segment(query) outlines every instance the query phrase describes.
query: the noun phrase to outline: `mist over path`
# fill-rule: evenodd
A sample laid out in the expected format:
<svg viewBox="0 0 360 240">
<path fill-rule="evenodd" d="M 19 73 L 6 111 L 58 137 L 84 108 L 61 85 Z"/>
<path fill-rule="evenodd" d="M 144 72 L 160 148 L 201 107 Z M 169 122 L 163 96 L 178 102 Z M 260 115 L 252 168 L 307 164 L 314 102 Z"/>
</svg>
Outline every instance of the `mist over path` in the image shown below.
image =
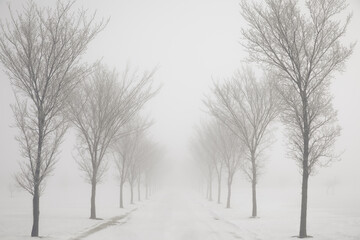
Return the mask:
<svg viewBox="0 0 360 240">
<path fill-rule="evenodd" d="M 127 217 L 128 222 L 120 222 L 103 230 L 88 236 L 82 239 L 114 239 L 118 238 L 132 240 L 144 239 L 153 240 L 173 240 L 190 239 L 194 240 L 199 239 L 205 239 L 209 240 L 216 239 L 243 239 L 232 231 L 232 226 L 220 221 L 203 206 L 200 199 L 196 199 L 195 195 L 181 190 L 169 190 L 158 194 Z"/>
</svg>

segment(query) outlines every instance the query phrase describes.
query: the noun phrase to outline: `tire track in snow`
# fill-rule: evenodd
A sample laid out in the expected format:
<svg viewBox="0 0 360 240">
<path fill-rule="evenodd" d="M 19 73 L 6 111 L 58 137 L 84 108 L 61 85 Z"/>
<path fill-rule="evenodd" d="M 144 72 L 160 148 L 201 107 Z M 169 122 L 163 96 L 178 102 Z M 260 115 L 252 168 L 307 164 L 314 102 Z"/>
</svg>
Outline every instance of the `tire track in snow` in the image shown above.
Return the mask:
<svg viewBox="0 0 360 240">
<path fill-rule="evenodd" d="M 224 238 L 223 234 L 229 235 L 231 239 L 235 238 L 236 239 L 244 239 L 241 235 L 237 233 L 237 226 L 236 226 L 230 222 L 228 222 L 224 219 L 220 218 L 217 214 L 200 202 L 198 202 L 198 205 L 202 208 L 208 213 L 210 213 L 211 222 L 207 222 L 203 221 L 202 222 L 209 227 L 212 231 L 212 232 L 216 234 L 218 238 L 216 239 L 222 239 Z"/>
<path fill-rule="evenodd" d="M 93 234 L 111 226 L 120 225 L 125 223 L 127 221 L 118 222 L 121 220 L 130 216 L 130 214 L 137 210 L 137 208 L 135 208 L 122 215 L 113 217 L 108 220 L 105 222 L 90 228 L 90 229 L 84 231 L 77 236 L 70 238 L 70 240 L 80 240 L 89 236 Z"/>
<path fill-rule="evenodd" d="M 216 212 L 207 206 L 205 206 L 202 202 L 201 205 L 206 209 L 207 209 L 210 214 L 214 220 L 223 224 L 230 228 L 228 231 L 229 234 L 238 239 L 248 239 L 261 240 L 257 233 L 244 229 L 240 227 L 236 224 L 224 218 L 219 216 Z"/>
</svg>

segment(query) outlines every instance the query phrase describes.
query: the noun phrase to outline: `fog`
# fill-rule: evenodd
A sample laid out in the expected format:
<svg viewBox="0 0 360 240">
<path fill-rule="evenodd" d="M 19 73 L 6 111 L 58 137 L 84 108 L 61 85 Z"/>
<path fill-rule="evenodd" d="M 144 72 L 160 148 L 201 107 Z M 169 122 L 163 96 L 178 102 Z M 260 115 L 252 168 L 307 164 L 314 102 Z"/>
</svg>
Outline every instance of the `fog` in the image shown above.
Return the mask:
<svg viewBox="0 0 360 240">
<path fill-rule="evenodd" d="M 196 133 L 196 128 L 210 117 L 203 101 L 209 96 L 214 83 L 230 76 L 246 62 L 247 52 L 240 43 L 242 40 L 241 29 L 247 26 L 240 13 L 239 1 L 235 0 L 186 0 L 182 1 L 168 0 L 127 0 L 115 1 L 77 0 L 74 8 L 83 7 L 96 12 L 96 19 L 109 19 L 107 26 L 89 45 L 82 60 L 91 63 L 98 60 L 112 68 L 123 71 L 127 65 L 144 70 L 157 69 L 154 77 L 156 86 L 161 86 L 159 93 L 145 105 L 144 112 L 154 121 L 149 131 L 149 135 L 161 148 L 163 153 L 156 178 L 160 189 L 173 189 L 185 186 L 197 191 L 205 199 L 206 187 L 198 187 L 200 175 L 191 151 L 191 145 Z M 360 163 L 359 159 L 360 129 L 360 80 L 360 46 L 357 44 L 342 73 L 336 73 L 331 86 L 334 107 L 338 114 L 338 123 L 342 130 L 335 144 L 335 152 L 341 153 L 340 160 L 334 162 L 328 167 L 318 169 L 317 174 L 309 178 L 309 208 L 325 208 L 336 209 L 336 213 L 341 214 L 349 213 L 358 218 L 360 217 Z M 271 205 L 275 206 L 288 204 L 294 207 L 296 219 L 299 215 L 301 191 L 301 175 L 295 161 L 287 155 L 288 140 L 285 136 L 287 132 L 279 121 L 273 125 L 274 143 L 264 153 L 264 167 L 258 181 L 259 216 L 271 213 Z M 75 159 L 76 142 L 75 129 L 70 129 L 65 135 L 60 150 L 59 160 L 54 170 L 47 180 L 45 191 L 40 201 L 44 209 L 60 206 L 84 206 L 89 207 L 91 186 L 83 180 L 83 176 Z M 0 71 L 0 143 L 1 163 L 0 172 L 1 210 L 5 212 L 10 194 L 8 186 L 16 182 L 14 176 L 19 170 L 19 146 L 15 138 L 18 132 L 11 107 L 16 101 L 6 71 Z M 106 210 L 101 210 L 101 206 L 118 206 L 119 185 L 114 168 L 110 167 L 102 183 L 98 185 L 97 203 L 100 217 L 108 216 Z M 249 216 L 251 205 L 251 185 L 242 172 L 238 171 L 235 176 L 233 187 L 234 195 L 232 201 L 236 210 L 238 208 Z M 356 0 L 349 0 L 348 12 L 352 10 L 353 16 L 343 42 L 347 44 L 360 40 L 360 2 Z M 20 189 L 14 193 L 15 199 L 29 214 L 27 218 L 31 219 L 31 195 Z M 0 14 L 1 20 L 9 19 L 8 1 L 0 0 Z M 14 0 L 9 3 L 13 11 L 21 11 L 25 1 Z M 55 1 L 39 0 L 35 3 L 46 6 L 55 6 Z M 129 206 L 128 186 L 125 187 L 125 205 Z M 226 189 L 224 184 L 222 200 L 225 203 Z M 260 72 L 261 64 L 254 67 L 255 72 Z M 293 235 L 297 233 L 298 222 L 295 223 Z M 84 217 L 88 218 L 88 210 L 84 209 Z M 214 180 L 214 199 L 216 194 L 216 184 Z M 333 194 L 327 194 L 330 185 Z M 30 224 L 25 231 L 30 233 Z M 154 199 L 162 199 L 156 195 Z"/>
</svg>

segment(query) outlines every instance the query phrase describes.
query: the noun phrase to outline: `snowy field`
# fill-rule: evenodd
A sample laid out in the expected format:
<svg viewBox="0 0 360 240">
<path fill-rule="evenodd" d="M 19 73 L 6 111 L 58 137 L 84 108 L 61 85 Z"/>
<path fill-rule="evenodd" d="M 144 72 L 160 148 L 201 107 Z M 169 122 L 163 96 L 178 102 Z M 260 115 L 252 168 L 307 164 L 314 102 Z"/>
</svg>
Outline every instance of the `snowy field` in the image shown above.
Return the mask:
<svg viewBox="0 0 360 240">
<path fill-rule="evenodd" d="M 235 185 L 232 201 L 232 206 L 229 210 L 224 208 L 225 197 L 226 193 L 224 189 L 221 204 L 208 201 L 199 193 L 188 190 L 172 189 L 160 191 L 147 200 L 131 205 L 127 204 L 125 209 L 118 209 L 116 198 L 110 200 L 110 196 L 100 196 L 98 203 L 98 215 L 102 220 L 88 220 L 89 208 L 85 198 L 86 194 L 78 194 L 85 197 L 72 201 L 70 197 L 55 199 L 51 198 L 46 195 L 41 199 L 43 205 L 41 211 L 40 232 L 43 239 L 93 239 L 160 240 L 185 239 L 189 240 L 218 239 L 242 239 L 246 240 L 291 239 L 298 233 L 299 217 L 299 195 L 296 191 L 280 189 L 259 189 L 259 218 L 249 218 L 251 209 L 250 196 L 246 188 L 239 188 Z M 315 191 L 311 193 L 316 201 L 309 200 L 308 233 L 316 239 L 322 240 L 343 239 L 360 239 L 360 216 L 359 199 L 353 199 L 351 193 L 347 201 L 343 200 L 344 193 L 339 190 L 334 193 L 327 193 L 323 191 Z M 32 239 L 29 235 L 31 227 L 31 199 L 23 193 L 15 193 L 13 197 L 7 196 L 1 196 L 0 221 L 0 239 Z M 213 195 L 216 199 L 216 190 Z M 341 199 L 342 205 L 338 204 Z"/>
<path fill-rule="evenodd" d="M 40 215 L 40 236 L 45 239 L 75 239 L 86 234 L 93 229 L 98 227 L 107 222 L 111 222 L 113 217 L 125 217 L 131 212 L 137 208 L 140 204 L 134 205 L 126 205 L 126 209 L 119 209 L 117 198 L 110 197 L 98 190 L 98 194 L 103 194 L 103 197 L 98 197 L 97 213 L 100 220 L 89 220 L 90 210 L 90 199 L 87 198 L 90 193 L 83 191 L 72 192 L 62 196 L 57 195 L 45 194 L 40 200 L 41 204 Z M 0 196 L 0 240 L 25 239 L 35 239 L 30 237 L 32 222 L 32 200 L 29 194 L 23 192 L 16 193 L 11 197 L 7 194 Z"/>
<path fill-rule="evenodd" d="M 214 219 L 223 222 L 232 227 L 233 234 L 240 239 L 255 239 L 259 240 L 274 239 L 290 239 L 298 234 L 300 218 L 300 194 L 296 191 L 287 189 L 286 191 L 277 189 L 259 189 L 258 200 L 258 205 L 259 217 L 254 219 L 249 217 L 251 214 L 251 200 L 250 195 L 243 192 L 234 196 L 231 209 L 224 209 L 225 204 L 218 204 L 213 202 L 205 201 L 203 206 L 209 209 Z M 320 191 L 315 191 L 310 193 L 309 203 L 308 214 L 308 234 L 315 239 L 323 240 L 352 239 L 360 239 L 360 216 L 359 199 L 354 199 L 352 194 L 344 195 L 340 191 L 336 193 L 330 194 Z M 312 200 L 316 196 L 316 201 Z M 340 199 L 344 202 L 340 204 Z"/>
</svg>

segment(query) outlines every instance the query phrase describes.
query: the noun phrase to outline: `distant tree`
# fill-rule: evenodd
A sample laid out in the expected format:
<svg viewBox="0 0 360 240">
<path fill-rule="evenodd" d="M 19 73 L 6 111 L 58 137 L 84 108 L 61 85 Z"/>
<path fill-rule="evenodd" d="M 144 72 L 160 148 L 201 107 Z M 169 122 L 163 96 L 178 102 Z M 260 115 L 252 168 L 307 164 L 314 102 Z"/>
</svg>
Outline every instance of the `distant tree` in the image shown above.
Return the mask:
<svg viewBox="0 0 360 240">
<path fill-rule="evenodd" d="M 138 197 L 138 201 L 142 200 L 141 199 L 141 180 L 143 175 L 144 175 L 146 168 L 147 165 L 151 164 L 155 164 L 157 162 L 153 159 L 159 154 L 157 154 L 157 150 L 158 146 L 148 137 L 146 133 L 142 136 L 142 138 L 139 144 L 138 150 L 136 156 L 136 166 L 135 164 L 136 177 L 135 181 L 137 182 Z"/>
<path fill-rule="evenodd" d="M 159 175 L 155 172 L 158 168 L 158 164 L 161 160 L 163 156 L 163 148 L 161 147 L 150 139 L 148 139 L 145 144 L 146 154 L 141 164 L 141 167 L 143 175 L 145 187 L 145 198 L 148 199 L 151 194 L 154 182 L 153 181 L 154 176 Z"/>
<path fill-rule="evenodd" d="M 334 178 L 330 178 L 325 181 L 326 193 L 327 194 L 333 194 L 335 193 L 335 189 L 339 182 L 337 178 L 338 177 L 332 177 Z"/>
<path fill-rule="evenodd" d="M 8 185 L 8 189 L 10 194 L 10 197 L 13 198 L 13 195 L 16 190 L 17 192 L 17 187 L 16 183 L 12 182 L 11 181 Z"/>
<path fill-rule="evenodd" d="M 132 134 L 128 136 L 131 137 L 130 144 L 132 145 L 130 150 L 128 154 L 125 152 L 123 153 L 129 155 L 129 164 L 128 171 L 126 176 L 130 186 L 130 203 L 133 204 L 134 202 L 134 191 L 135 183 L 141 176 L 143 169 L 143 163 L 146 158 L 151 154 L 151 147 L 148 142 L 146 138 L 146 134 L 145 130 L 149 127 L 150 123 L 146 121 L 139 119 L 136 128 L 138 129 Z M 140 195 L 140 187 L 138 184 L 138 195 Z M 129 140 L 126 137 L 125 141 Z"/>
<path fill-rule="evenodd" d="M 142 107 L 157 92 L 152 89 L 154 72 L 146 73 L 139 75 L 136 72 L 132 73 L 128 70 L 119 78 L 115 70 L 112 71 L 102 65 L 98 65 L 94 70 L 89 80 L 82 83 L 73 94 L 69 103 L 68 117 L 77 131 L 78 139 L 77 147 L 79 158 L 77 161 L 81 169 L 85 174 L 85 178 L 91 185 L 91 200 L 90 219 L 96 219 L 96 206 L 95 204 L 97 184 L 101 181 L 107 168 L 107 162 L 105 156 L 111 143 L 128 133 L 123 128 Z"/>
<path fill-rule="evenodd" d="M 114 143 L 112 147 L 113 159 L 116 166 L 116 169 L 119 181 L 119 206 L 120 208 L 124 208 L 123 196 L 123 189 L 127 179 L 131 161 L 131 155 L 133 152 L 135 145 L 134 147 L 133 140 L 133 136 L 130 134 L 119 139 Z"/>
<path fill-rule="evenodd" d="M 243 166 L 244 162 L 244 146 L 237 136 L 225 125 L 218 125 L 216 131 L 217 129 L 218 143 L 218 147 L 220 151 L 221 158 L 223 159 L 226 170 L 228 175 L 227 180 L 227 186 L 228 190 L 226 208 L 231 208 L 231 203 L 232 185 L 234 176 L 237 171 Z"/>
<path fill-rule="evenodd" d="M 116 166 L 117 173 L 119 180 L 120 192 L 119 205 L 120 209 L 124 207 L 123 198 L 123 190 L 124 184 L 128 181 L 130 185 L 131 195 L 131 203 L 133 203 L 133 189 L 135 181 L 138 177 L 140 164 L 139 154 L 142 150 L 140 144 L 145 130 L 149 127 L 151 123 L 145 119 L 141 118 L 137 115 L 129 122 L 125 124 L 122 131 L 127 133 L 125 135 L 117 139 L 112 143 L 111 148 L 114 162 Z"/>
<path fill-rule="evenodd" d="M 124 185 L 128 177 L 131 165 L 131 161 L 136 147 L 135 142 L 135 135 L 130 133 L 118 139 L 114 142 L 112 147 L 111 147 L 113 155 L 113 159 L 115 163 L 118 176 L 119 180 L 120 191 L 119 200 L 119 207 L 124 209 Z M 133 126 L 130 125 L 132 124 L 128 124 L 124 127 L 130 132 L 134 130 Z"/>
<path fill-rule="evenodd" d="M 302 190 L 300 228 L 299 237 L 304 238 L 308 236 L 306 228 L 308 188 L 308 178 L 315 170 L 316 166 L 327 165 L 334 157 L 332 151 L 336 138 L 340 133 L 340 129 L 336 124 L 336 112 L 333 108 L 329 87 L 335 72 L 343 69 L 346 61 L 352 53 L 354 45 L 348 47 L 343 45 L 341 41 L 352 16 L 348 16 L 344 24 L 337 18 L 347 8 L 346 0 L 324 0 L 306 1 L 305 7 L 307 11 L 303 11 L 296 0 L 289 1 L 273 0 L 267 0 L 264 5 L 247 1 L 241 1 L 242 15 L 248 24 L 248 28 L 243 28 L 244 45 L 250 54 L 250 59 L 259 63 L 276 72 L 277 80 L 277 87 L 283 99 L 282 119 L 287 127 L 289 135 L 289 152 L 293 158 L 297 160 L 302 174 Z"/>
<path fill-rule="evenodd" d="M 234 133 L 219 121 L 213 120 L 208 124 L 204 124 L 199 128 L 197 130 L 197 139 L 194 144 L 193 148 L 193 152 L 198 159 L 203 162 L 203 166 L 207 169 L 207 173 L 209 178 L 213 178 L 213 172 L 216 172 L 218 179 L 218 203 L 220 199 L 222 171 L 225 166 L 228 175 L 227 180 L 227 186 L 228 190 L 226 207 L 230 209 L 231 195 L 231 189 L 234 175 L 242 165 L 243 149 L 242 144 Z M 208 189 L 211 195 L 212 179 L 209 179 Z"/>
<path fill-rule="evenodd" d="M 129 170 L 127 176 L 127 180 L 129 184 L 130 188 L 130 204 L 134 204 L 134 190 L 135 182 L 138 177 L 139 174 L 137 166 L 137 161 L 134 159 L 133 158 L 130 162 Z"/>
<path fill-rule="evenodd" d="M 137 155 L 138 146 L 135 145 L 139 144 L 135 142 L 134 147 L 133 145 L 134 151 L 133 155 L 129 162 L 129 168 L 127 176 L 127 180 L 129 184 L 130 188 L 130 204 L 134 204 L 134 186 L 136 179 L 137 179 L 139 174 L 138 170 L 139 170 L 137 166 L 138 162 Z"/>
<path fill-rule="evenodd" d="M 136 180 L 137 182 L 137 191 L 138 201 L 141 201 L 141 183 L 143 172 L 141 171 L 140 170 Z"/>
<path fill-rule="evenodd" d="M 213 193 L 212 195 L 214 172 L 214 162 L 212 158 L 211 153 L 215 153 L 214 149 L 211 149 L 208 145 L 210 144 L 209 143 L 205 136 L 206 134 L 205 127 L 199 127 L 196 131 L 196 135 L 192 142 L 191 149 L 194 158 L 198 164 L 200 169 L 201 169 L 203 174 L 206 179 L 206 198 L 210 201 L 214 200 L 213 199 Z"/>
<path fill-rule="evenodd" d="M 203 123 L 201 128 L 198 132 L 198 136 L 200 145 L 205 155 L 205 157 L 209 163 L 208 167 L 210 167 L 211 171 L 215 170 L 217 181 L 218 188 L 217 197 L 217 202 L 220 203 L 221 201 L 221 194 L 222 176 L 224 165 L 224 161 L 223 157 L 221 153 L 222 149 L 221 150 L 222 145 L 219 142 L 219 133 L 220 123 L 216 121 L 211 121 L 208 123 Z"/>
<path fill-rule="evenodd" d="M 270 124 L 278 117 L 279 103 L 275 89 L 268 79 L 261 81 L 257 80 L 254 73 L 250 67 L 244 67 L 242 70 L 237 72 L 231 80 L 228 80 L 221 84 L 216 82 L 213 91 L 213 95 L 205 102 L 211 114 L 228 127 L 239 137 L 245 147 L 248 161 L 244 162 L 243 169 L 252 186 L 252 217 L 257 217 L 257 202 L 256 187 L 260 172 L 260 156 L 264 149 L 269 146 L 270 140 L 268 137 L 270 132 Z"/>
<path fill-rule="evenodd" d="M 33 1 L 28 1 L 22 12 L 13 13 L 10 8 L 11 19 L 5 23 L 1 22 L 0 43 L 0 59 L 11 81 L 17 102 L 12 106 L 16 121 L 16 126 L 20 129 L 20 134 L 17 138 L 20 145 L 22 155 L 25 161 L 20 164 L 21 170 L 16 178 L 19 185 L 33 196 L 33 223 L 31 236 L 39 236 L 39 226 L 40 196 L 45 186 L 45 180 L 54 168 L 57 158 L 58 149 L 68 126 L 65 119 L 61 113 L 66 106 L 66 100 L 73 90 L 89 72 L 89 68 L 79 61 L 86 50 L 88 44 L 105 26 L 104 22 L 94 23 L 95 15 L 88 16 L 86 11 L 80 10 L 75 13 L 71 12 L 75 2 L 67 2 L 57 1 L 55 8 L 41 8 Z"/>
</svg>

